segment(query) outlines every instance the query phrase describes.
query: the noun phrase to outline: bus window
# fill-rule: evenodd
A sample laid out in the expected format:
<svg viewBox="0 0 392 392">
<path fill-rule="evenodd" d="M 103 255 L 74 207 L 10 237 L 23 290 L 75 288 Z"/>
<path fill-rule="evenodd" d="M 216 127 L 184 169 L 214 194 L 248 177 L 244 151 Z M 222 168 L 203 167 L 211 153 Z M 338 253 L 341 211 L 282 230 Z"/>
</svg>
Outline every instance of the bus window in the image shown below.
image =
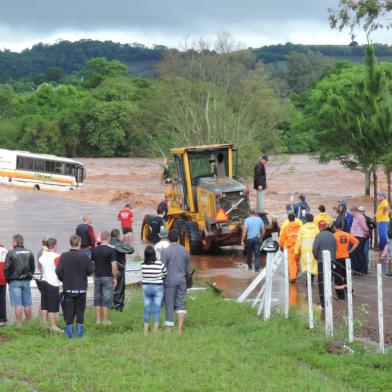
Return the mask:
<svg viewBox="0 0 392 392">
<path fill-rule="evenodd" d="M 55 162 L 55 168 L 54 172 L 57 174 L 63 174 L 63 164 L 60 162 Z"/>
<path fill-rule="evenodd" d="M 44 160 L 40 160 L 36 159 L 34 162 L 34 169 L 35 171 L 44 172 L 45 170 L 45 162 Z"/>
<path fill-rule="evenodd" d="M 45 171 L 49 173 L 54 173 L 55 171 L 55 162 L 53 161 L 45 161 Z"/>
<path fill-rule="evenodd" d="M 19 157 L 18 155 L 17 160 L 17 169 L 24 170 L 34 170 L 34 162 L 33 158 L 23 157 Z"/>
<path fill-rule="evenodd" d="M 75 176 L 75 165 L 71 164 L 65 164 L 64 174 L 66 175 Z"/>
</svg>

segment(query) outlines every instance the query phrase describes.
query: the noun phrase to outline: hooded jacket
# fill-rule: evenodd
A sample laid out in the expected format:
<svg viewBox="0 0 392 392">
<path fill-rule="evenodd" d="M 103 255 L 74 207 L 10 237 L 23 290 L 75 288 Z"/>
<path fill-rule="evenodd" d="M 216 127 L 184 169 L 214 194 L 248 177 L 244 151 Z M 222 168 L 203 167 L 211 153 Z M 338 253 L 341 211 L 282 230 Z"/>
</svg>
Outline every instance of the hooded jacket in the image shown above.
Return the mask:
<svg viewBox="0 0 392 392">
<path fill-rule="evenodd" d="M 34 255 L 30 250 L 26 249 L 22 246 L 17 246 L 8 252 L 6 256 L 5 263 L 5 276 L 8 281 L 17 280 L 31 280 L 35 271 L 35 266 Z"/>
<path fill-rule="evenodd" d="M 282 230 L 279 241 L 279 245 L 282 247 L 284 246 L 288 248 L 290 247 L 294 247 L 296 243 L 297 237 L 299 233 L 299 231 L 302 225 L 302 223 L 300 224 L 294 221 L 293 222 L 289 222 L 287 226 Z"/>
<path fill-rule="evenodd" d="M 307 254 L 310 253 L 311 265 L 311 272 L 313 275 L 317 275 L 317 263 L 313 256 L 313 243 L 319 231 L 316 225 L 312 222 L 308 222 L 303 225 L 300 229 L 297 238 L 295 246 L 295 254 L 300 255 L 301 257 L 301 269 L 303 273 L 307 271 Z"/>
</svg>

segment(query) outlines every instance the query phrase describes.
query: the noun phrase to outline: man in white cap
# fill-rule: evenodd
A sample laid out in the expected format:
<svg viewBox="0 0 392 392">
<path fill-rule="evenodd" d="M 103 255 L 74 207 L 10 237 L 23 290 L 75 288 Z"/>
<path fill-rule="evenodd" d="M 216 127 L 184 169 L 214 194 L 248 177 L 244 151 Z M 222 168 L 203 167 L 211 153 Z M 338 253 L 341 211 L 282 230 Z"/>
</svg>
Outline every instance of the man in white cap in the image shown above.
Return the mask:
<svg viewBox="0 0 392 392">
<path fill-rule="evenodd" d="M 156 254 L 156 256 L 157 260 L 161 260 L 161 254 L 163 250 L 163 249 L 167 248 L 170 244 L 167 238 L 168 238 L 168 234 L 164 226 L 161 226 L 160 233 L 158 234 L 160 239 L 160 240 L 154 247 Z"/>
<path fill-rule="evenodd" d="M 259 160 L 254 169 L 254 188 L 256 191 L 257 196 L 256 211 L 258 214 L 264 212 L 265 200 L 265 194 L 264 192 L 267 188 L 266 173 L 265 166 L 269 159 L 267 155 L 263 155 Z"/>
</svg>

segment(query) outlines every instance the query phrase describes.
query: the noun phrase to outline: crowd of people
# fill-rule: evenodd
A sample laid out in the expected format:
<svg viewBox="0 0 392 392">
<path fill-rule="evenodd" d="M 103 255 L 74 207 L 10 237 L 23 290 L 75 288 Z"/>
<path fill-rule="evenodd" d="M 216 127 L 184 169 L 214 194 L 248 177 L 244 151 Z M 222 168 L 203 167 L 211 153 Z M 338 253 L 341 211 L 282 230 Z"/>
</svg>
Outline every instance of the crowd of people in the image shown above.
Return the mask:
<svg viewBox="0 0 392 392">
<path fill-rule="evenodd" d="M 132 239 L 133 213 L 131 207 L 128 203 L 118 214 L 123 236 L 118 229 L 103 231 L 97 235 L 94 231 L 91 217 L 85 215 L 69 240 L 70 250 L 61 254 L 57 253 L 57 239 L 45 235 L 42 240 L 42 246 L 35 259 L 33 252 L 24 247 L 24 237 L 19 234 L 14 235 L 12 241 L 12 249 L 8 251 L 4 246 L 0 244 L 0 327 L 7 325 L 6 292 L 7 283 L 10 298 L 10 302 L 15 311 L 15 321 L 17 328 L 22 326 L 23 312 L 27 321 L 32 319 L 32 303 L 31 280 L 35 280 L 40 293 L 40 316 L 42 323 L 55 333 L 65 333 L 69 339 L 82 337 L 84 333 L 84 322 L 89 276 L 93 276 L 94 286 L 94 305 L 97 324 L 110 325 L 109 310 L 123 311 L 125 299 L 125 279 L 126 255 L 135 252 L 130 243 Z M 189 272 L 189 253 L 178 242 L 179 236 L 177 231 L 173 230 L 167 233 L 162 223 L 154 246 L 149 245 L 145 248 L 143 261 L 141 266 L 144 308 L 144 332 L 148 333 L 151 316 L 154 320 L 153 330 L 157 331 L 159 327 L 162 302 L 165 306 L 165 326 L 170 330 L 174 325 L 174 310 L 178 315 L 178 329 L 182 334 L 186 312 L 185 299 L 187 276 Z M 57 326 L 60 307 L 64 317 L 64 329 Z"/>
<path fill-rule="evenodd" d="M 375 220 L 366 214 L 366 209 L 362 206 L 354 206 L 349 209 L 346 200 L 340 200 L 338 205 L 332 209 L 328 215 L 325 205 L 319 205 L 317 215 L 313 216 L 308 205 L 304 206 L 305 199 L 304 195 L 300 195 L 298 203 L 287 205 L 288 219 L 282 224 L 279 240 L 280 247 L 287 250 L 290 282 L 295 284 L 300 271 L 306 273 L 310 264 L 312 283 L 317 275 L 318 279 L 320 301 L 320 306 L 324 308 L 323 271 L 323 251 L 327 250 L 330 254 L 333 280 L 337 298 L 344 301 L 347 288 L 346 275 L 346 258 L 351 260 L 353 275 L 367 275 L 370 266 L 369 257 L 370 242 L 372 241 L 374 228 L 378 227 L 378 244 L 381 250 L 386 249 L 389 253 L 392 248 L 392 238 L 388 238 L 388 232 L 392 233 L 388 228 L 389 217 L 389 206 L 384 193 L 378 193 L 379 203 Z M 301 210 L 307 212 L 302 214 Z M 392 227 L 392 221 L 389 226 Z"/>
<path fill-rule="evenodd" d="M 330 251 L 334 284 L 337 298 L 344 300 L 347 288 L 346 279 L 346 259 L 350 258 L 354 275 L 367 275 L 369 268 L 369 251 L 375 229 L 377 226 L 377 243 L 385 258 L 392 254 L 392 221 L 389 217 L 390 207 L 387 200 L 387 195 L 383 192 L 378 192 L 378 207 L 374 218 L 370 217 L 363 206 L 354 206 L 348 208 L 346 199 L 339 200 L 337 204 L 328 214 L 324 205 L 320 205 L 315 216 L 310 213 L 311 209 L 304 194 L 300 194 L 295 201 L 294 195 L 290 199 L 290 203 L 286 205 L 287 217 L 280 229 L 279 244 L 282 250 L 286 249 L 288 258 L 289 278 L 291 283 L 295 284 L 300 273 L 306 273 L 310 264 L 311 282 L 318 276 L 320 300 L 320 306 L 324 308 L 323 271 L 323 250 Z M 244 244 L 249 269 L 252 269 L 252 259 L 255 258 L 255 271 L 259 273 L 260 265 L 260 248 L 261 240 L 264 236 L 264 225 L 261 218 L 264 212 L 264 192 L 267 188 L 266 166 L 269 160 L 267 155 L 263 155 L 255 166 L 254 173 L 254 187 L 256 191 L 256 210 L 251 210 L 251 217 L 245 220 L 242 240 Z M 386 276 L 392 276 L 388 271 Z"/>
</svg>

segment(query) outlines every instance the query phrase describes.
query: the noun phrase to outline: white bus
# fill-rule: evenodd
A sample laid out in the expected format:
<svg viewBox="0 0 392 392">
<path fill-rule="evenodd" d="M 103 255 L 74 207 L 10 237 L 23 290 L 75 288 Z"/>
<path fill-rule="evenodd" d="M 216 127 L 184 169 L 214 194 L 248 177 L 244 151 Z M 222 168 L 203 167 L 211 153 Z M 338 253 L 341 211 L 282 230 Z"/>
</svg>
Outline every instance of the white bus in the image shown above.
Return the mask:
<svg viewBox="0 0 392 392">
<path fill-rule="evenodd" d="M 0 149 L 0 183 L 9 184 L 31 188 L 37 190 L 73 190 L 79 188 L 85 179 L 86 175 L 85 169 L 81 163 L 71 159 L 59 157 L 53 155 L 37 154 L 24 151 L 16 151 Z"/>
</svg>

